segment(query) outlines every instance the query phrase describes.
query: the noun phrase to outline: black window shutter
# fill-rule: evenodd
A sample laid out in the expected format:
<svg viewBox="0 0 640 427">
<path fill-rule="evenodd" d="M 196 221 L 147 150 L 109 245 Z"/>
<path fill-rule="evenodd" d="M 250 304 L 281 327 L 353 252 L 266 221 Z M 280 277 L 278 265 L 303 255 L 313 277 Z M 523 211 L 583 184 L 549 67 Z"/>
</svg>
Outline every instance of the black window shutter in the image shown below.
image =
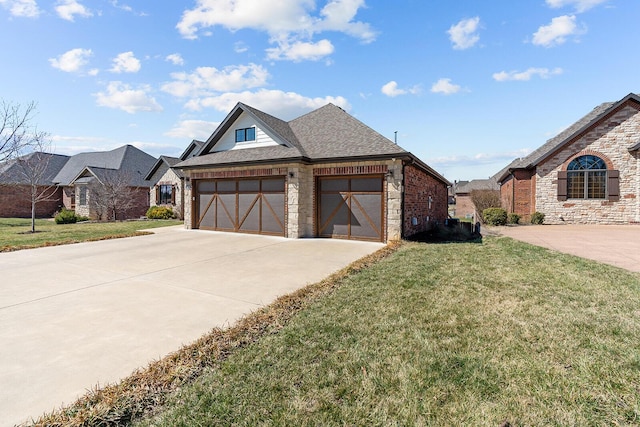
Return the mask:
<svg viewBox="0 0 640 427">
<path fill-rule="evenodd" d="M 557 184 L 558 191 L 557 196 L 557 200 L 560 201 L 566 201 L 567 199 L 567 171 L 559 171 L 558 173 Z"/>
<path fill-rule="evenodd" d="M 176 201 L 175 203 L 176 196 L 175 194 L 176 190 L 176 187 L 177 186 L 173 185 L 171 187 L 171 204 L 175 205 Z"/>
<path fill-rule="evenodd" d="M 608 201 L 619 201 L 620 197 L 619 184 L 619 170 L 609 170 L 607 172 L 608 180 L 607 184 L 608 194 Z"/>
<path fill-rule="evenodd" d="M 161 190 L 160 192 L 161 187 L 159 186 L 160 185 L 156 186 L 156 205 L 160 205 Z"/>
</svg>

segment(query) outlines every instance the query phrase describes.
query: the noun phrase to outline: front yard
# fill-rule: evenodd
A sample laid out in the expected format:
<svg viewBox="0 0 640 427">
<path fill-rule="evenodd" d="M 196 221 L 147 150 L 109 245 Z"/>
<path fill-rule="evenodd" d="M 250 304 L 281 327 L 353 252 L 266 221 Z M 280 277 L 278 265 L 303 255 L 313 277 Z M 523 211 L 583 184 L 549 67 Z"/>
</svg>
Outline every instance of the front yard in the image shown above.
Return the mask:
<svg viewBox="0 0 640 427">
<path fill-rule="evenodd" d="M 277 309 L 267 308 L 225 336 L 220 330 L 120 387 L 92 397 L 93 410 L 87 400 L 66 414 L 77 414 L 82 419 L 114 419 L 125 422 L 147 405 L 155 414 L 137 423 L 144 426 L 207 425 L 483 425 L 638 425 L 640 421 L 640 276 L 616 268 L 499 237 L 487 237 L 483 243 L 422 244 L 405 242 L 397 251 L 375 264 L 336 278 L 322 286 L 333 291 L 311 300 L 295 296 L 278 301 Z M 179 377 L 178 391 L 168 395 L 152 391 Z M 298 313 L 292 316 L 277 314 L 284 310 Z M 104 408 L 114 403 L 111 413 Z"/>
<path fill-rule="evenodd" d="M 57 224 L 52 220 L 36 220 L 36 233 L 30 233 L 31 220 L 18 218 L 0 218 L 0 252 L 39 247 L 73 243 L 112 238 L 133 236 L 141 234 L 140 230 L 179 224 L 183 222 L 169 220 L 109 222 L 93 222 L 70 224 Z"/>
</svg>

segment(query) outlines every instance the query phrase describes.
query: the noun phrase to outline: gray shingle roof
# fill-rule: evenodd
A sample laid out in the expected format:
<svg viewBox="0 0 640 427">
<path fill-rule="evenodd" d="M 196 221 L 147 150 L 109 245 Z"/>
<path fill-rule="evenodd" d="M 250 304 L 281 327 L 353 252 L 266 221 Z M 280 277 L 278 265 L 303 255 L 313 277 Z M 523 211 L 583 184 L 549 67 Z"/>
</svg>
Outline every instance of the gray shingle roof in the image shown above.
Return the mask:
<svg viewBox="0 0 640 427">
<path fill-rule="evenodd" d="M 463 184 L 459 184 L 456 188 L 456 194 L 464 194 L 469 193 L 474 190 L 499 190 L 499 185 L 495 177 L 485 179 L 479 179 L 468 181 Z"/>
<path fill-rule="evenodd" d="M 92 152 L 82 153 L 72 156 L 56 176 L 53 181 L 60 185 L 67 186 L 73 182 L 85 168 L 89 167 L 118 170 L 128 174 L 131 178 L 130 186 L 149 187 L 150 183 L 144 179 L 146 174 L 156 161 L 154 157 L 130 145 L 126 145 L 113 150 L 104 152 Z"/>
<path fill-rule="evenodd" d="M 29 163 L 34 162 L 45 162 L 46 169 L 42 175 L 42 179 L 39 185 L 50 185 L 54 184 L 54 178 L 69 160 L 70 156 L 38 152 L 33 152 L 19 158 L 6 161 L 0 164 L 0 183 L 7 184 L 29 184 L 29 180 L 25 177 L 24 170 L 19 163 L 22 161 Z"/>
<path fill-rule="evenodd" d="M 640 96 L 636 94 L 631 93 L 619 101 L 613 102 L 606 102 L 597 106 L 591 111 L 580 119 L 525 157 L 516 159 L 496 175 L 499 181 L 503 180 L 511 170 L 518 169 L 526 169 L 534 167 L 561 148 L 570 141 L 590 128 L 604 117 L 615 110 L 621 105 L 630 100 L 640 103 Z M 630 150 L 634 147 L 628 147 Z"/>
<path fill-rule="evenodd" d="M 161 155 L 158 159 L 147 173 L 144 179 L 150 182 L 151 185 L 155 185 L 156 183 L 150 181 L 153 176 L 162 165 L 166 165 L 169 169 L 170 168 L 181 162 L 181 159 L 173 157 Z M 176 169 L 176 174 L 182 178 L 182 172 L 178 169 Z"/>
<path fill-rule="evenodd" d="M 329 104 L 291 121 L 286 122 L 244 104 L 238 104 L 221 125 L 221 129 L 215 132 L 203 148 L 203 152 L 215 146 L 216 136 L 221 136 L 239 115 L 241 110 L 251 115 L 270 131 L 283 140 L 287 145 L 273 146 L 261 148 L 214 152 L 192 158 L 178 164 L 178 167 L 187 167 L 297 159 L 309 161 L 332 159 L 402 155 L 411 154 L 353 117 L 337 106 Z"/>
</svg>

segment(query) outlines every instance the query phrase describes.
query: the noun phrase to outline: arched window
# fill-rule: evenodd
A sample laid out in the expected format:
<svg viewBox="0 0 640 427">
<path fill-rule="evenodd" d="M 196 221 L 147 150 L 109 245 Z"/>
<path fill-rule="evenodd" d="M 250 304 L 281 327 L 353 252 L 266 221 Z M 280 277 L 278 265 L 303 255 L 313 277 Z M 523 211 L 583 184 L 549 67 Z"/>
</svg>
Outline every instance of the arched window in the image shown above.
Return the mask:
<svg viewBox="0 0 640 427">
<path fill-rule="evenodd" d="M 586 155 L 575 158 L 571 161 L 567 168 L 567 197 L 570 199 L 605 199 L 607 196 L 607 166 L 603 159 L 593 155 Z"/>
</svg>

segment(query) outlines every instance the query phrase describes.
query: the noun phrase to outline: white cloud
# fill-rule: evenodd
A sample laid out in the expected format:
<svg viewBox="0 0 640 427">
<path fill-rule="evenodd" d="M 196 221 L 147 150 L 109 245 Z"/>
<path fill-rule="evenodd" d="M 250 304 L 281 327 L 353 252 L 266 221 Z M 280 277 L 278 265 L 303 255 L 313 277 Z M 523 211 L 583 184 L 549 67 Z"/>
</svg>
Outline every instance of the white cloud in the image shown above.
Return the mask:
<svg viewBox="0 0 640 427">
<path fill-rule="evenodd" d="M 145 85 L 141 86 L 137 89 L 133 89 L 128 85 L 118 81 L 113 81 L 108 84 L 106 92 L 100 92 L 95 94 L 98 105 L 115 109 L 119 109 L 132 114 L 138 112 L 153 112 L 162 111 L 162 108 L 153 97 L 149 95 L 151 88 Z"/>
<path fill-rule="evenodd" d="M 329 40 L 323 39 L 316 43 L 296 41 L 294 43 L 282 42 L 277 47 L 267 49 L 267 58 L 274 60 L 288 60 L 296 62 L 299 62 L 303 60 L 319 60 L 326 56 L 331 55 L 334 51 L 334 47 Z"/>
<path fill-rule="evenodd" d="M 568 36 L 582 34 L 584 30 L 579 29 L 576 23 L 576 17 L 573 15 L 565 15 L 553 18 L 549 25 L 539 27 L 538 31 L 533 36 L 533 44 L 548 47 L 563 44 Z"/>
<path fill-rule="evenodd" d="M 473 155 L 455 155 L 443 157 L 432 158 L 427 160 L 430 165 L 436 165 L 441 167 L 462 166 L 475 166 L 479 164 L 488 164 L 496 162 L 505 163 L 513 160 L 516 158 L 527 156 L 533 150 L 526 148 L 525 148 L 514 151 L 510 151 L 498 153 L 477 153 Z"/>
<path fill-rule="evenodd" d="M 135 73 L 139 71 L 141 67 L 140 61 L 134 56 L 133 52 L 129 51 L 129 52 L 120 53 L 117 57 L 113 59 L 113 67 L 109 70 L 114 73 L 121 73 L 125 72 L 130 73 Z"/>
<path fill-rule="evenodd" d="M 332 103 L 342 108 L 347 111 L 352 108 L 345 98 L 340 96 L 336 97 L 329 96 L 325 97 L 309 98 L 293 92 L 285 92 L 278 90 L 273 90 L 261 89 L 255 92 L 249 91 L 230 93 L 226 93 L 216 96 L 192 100 L 187 103 L 186 108 L 194 110 L 199 110 L 203 108 L 211 108 L 223 112 L 228 112 L 235 106 L 237 102 L 242 102 L 259 109 L 263 111 L 267 111 L 271 114 L 284 120 L 290 120 L 315 109 L 322 107 L 328 103 Z"/>
<path fill-rule="evenodd" d="M 448 33 L 454 49 L 463 50 L 473 47 L 479 40 L 479 36 L 477 32 L 480 26 L 480 17 L 473 17 L 475 18 L 464 19 L 456 24 L 451 26 L 447 32 Z"/>
<path fill-rule="evenodd" d="M 174 138 L 206 140 L 218 126 L 220 122 L 213 122 L 201 120 L 183 120 L 163 135 Z"/>
<path fill-rule="evenodd" d="M 49 61 L 52 66 L 66 72 L 77 72 L 81 71 L 82 67 L 88 63 L 88 59 L 92 54 L 92 50 L 88 49 L 76 48 L 66 52 L 56 58 L 50 58 Z"/>
<path fill-rule="evenodd" d="M 59 0 L 55 9 L 59 16 L 63 19 L 73 22 L 75 18 L 75 14 L 81 17 L 89 17 L 93 16 L 92 12 L 86 8 L 76 0 Z"/>
<path fill-rule="evenodd" d="M 234 51 L 237 53 L 243 53 L 248 51 L 249 49 L 244 42 L 241 41 L 239 42 L 234 43 Z"/>
<path fill-rule="evenodd" d="M 201 30 L 220 25 L 231 31 L 250 29 L 266 32 L 269 36 L 269 42 L 277 47 L 268 50 L 269 58 L 284 59 L 299 61 L 305 59 L 316 60 L 320 57 L 327 55 L 329 50 L 333 53 L 333 45 L 327 40 L 313 42 L 313 35 L 327 31 L 341 32 L 357 38 L 366 43 L 371 42 L 376 39 L 376 33 L 368 23 L 354 21 L 357 12 L 365 6 L 364 0 L 328 0 L 322 9 L 316 14 L 316 2 L 312 0 L 281 0 L 277 2 L 269 2 L 262 0 L 197 0 L 196 8 L 184 10 L 181 20 L 176 27 L 183 37 L 190 39 L 197 38 Z"/>
<path fill-rule="evenodd" d="M 563 73 L 562 68 L 556 68 L 552 69 L 544 68 L 530 68 L 523 72 L 513 71 L 508 72 L 503 71 L 493 74 L 493 79 L 499 82 L 508 81 L 529 81 L 533 76 L 537 76 L 544 79 L 548 78 L 554 75 L 559 75 Z"/>
<path fill-rule="evenodd" d="M 442 78 L 432 85 L 431 90 L 432 93 L 438 93 L 446 95 L 456 94 L 462 90 L 461 86 L 451 83 L 451 78 Z"/>
<path fill-rule="evenodd" d="M 170 74 L 174 81 L 162 85 L 161 89 L 166 92 L 178 97 L 198 97 L 210 95 L 215 92 L 227 92 L 259 87 L 264 86 L 269 78 L 269 74 L 266 69 L 259 65 L 251 63 L 247 65 L 228 66 L 221 70 L 214 67 L 200 67 L 190 74 L 183 72 Z"/>
<path fill-rule="evenodd" d="M 402 89 L 398 88 L 398 85 L 396 81 L 391 81 L 382 86 L 381 91 L 384 94 L 390 97 L 395 97 L 400 95 L 411 94 L 416 94 L 420 93 L 420 86 L 416 85 L 408 89 Z"/>
<path fill-rule="evenodd" d="M 175 65 L 184 65 L 184 60 L 181 56 L 180 54 L 176 53 L 172 54 L 171 54 L 166 57 L 165 60 L 170 62 L 174 64 Z"/>
<path fill-rule="evenodd" d="M 38 17 L 41 12 L 37 5 L 36 0 L 0 0 L 0 5 L 9 10 L 10 14 L 17 17 L 26 17 L 33 18 Z"/>
<path fill-rule="evenodd" d="M 575 7 L 577 13 L 581 13 L 586 11 L 600 4 L 607 2 L 609 0 L 546 0 L 547 5 L 552 8 L 559 8 L 572 5 Z"/>
</svg>

